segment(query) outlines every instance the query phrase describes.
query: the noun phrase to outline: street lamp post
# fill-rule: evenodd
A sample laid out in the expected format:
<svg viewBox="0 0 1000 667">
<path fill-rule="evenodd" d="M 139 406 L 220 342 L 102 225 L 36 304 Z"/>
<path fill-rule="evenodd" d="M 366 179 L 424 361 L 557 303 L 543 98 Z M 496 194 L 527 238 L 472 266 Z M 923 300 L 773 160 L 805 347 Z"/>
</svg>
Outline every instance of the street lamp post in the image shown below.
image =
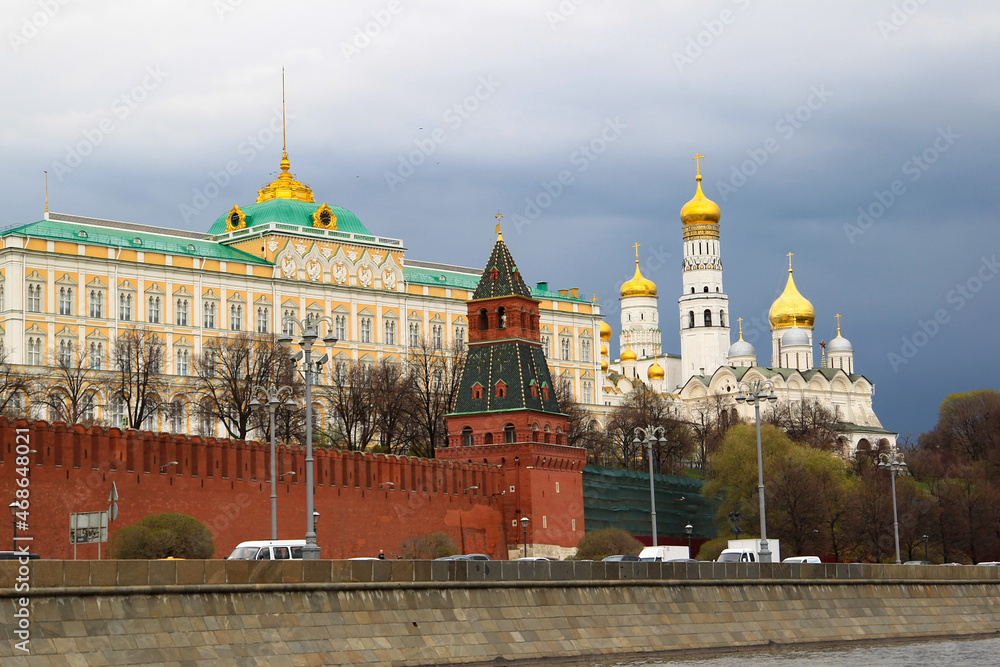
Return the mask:
<svg viewBox="0 0 1000 667">
<path fill-rule="evenodd" d="M 20 506 L 17 501 L 13 501 L 8 507 L 12 517 L 14 517 L 12 521 L 13 529 L 13 545 L 12 550 L 17 552 L 17 524 L 16 513 L 20 510 Z"/>
<path fill-rule="evenodd" d="M 286 407 L 292 407 L 296 405 L 291 397 L 293 392 L 292 388 L 288 386 L 278 387 L 273 381 L 268 387 L 256 386 L 251 392 L 254 396 L 249 405 L 256 408 L 266 404 L 269 410 L 270 444 L 271 512 L 271 540 L 277 540 L 277 504 L 276 485 L 277 481 L 276 474 L 276 427 L 275 418 L 277 409 L 283 402 Z M 281 395 L 285 395 L 285 401 L 281 400 Z M 259 400 L 263 397 L 264 401 Z"/>
<path fill-rule="evenodd" d="M 691 552 L 692 540 L 693 528 L 692 524 L 688 523 L 685 527 L 685 531 L 688 539 L 689 558 L 691 558 Z"/>
<path fill-rule="evenodd" d="M 647 457 L 649 465 L 649 475 L 652 533 L 652 546 L 658 546 L 658 541 L 655 502 L 654 476 L 652 445 L 657 441 L 661 446 L 666 445 L 665 431 L 662 426 L 654 426 L 650 425 L 643 428 L 638 426 L 634 430 L 634 436 L 633 445 L 638 446 L 645 443 L 647 451 Z"/>
<path fill-rule="evenodd" d="M 895 480 L 897 473 L 905 473 L 906 469 L 906 465 L 901 452 L 895 450 L 890 453 L 883 453 L 878 456 L 879 460 L 878 467 L 882 469 L 889 469 L 891 476 L 892 495 L 893 503 L 894 532 L 895 542 L 896 564 L 901 564 L 900 551 L 898 517 L 896 498 L 896 491 Z"/>
<path fill-rule="evenodd" d="M 339 340 L 330 333 L 333 322 L 328 316 L 312 317 L 300 320 L 287 315 L 283 320 L 283 335 L 277 340 L 286 349 L 293 341 L 290 331 L 297 326 L 301 336 L 299 345 L 304 356 L 305 407 L 306 413 L 306 494 L 307 499 L 306 516 L 307 523 L 306 544 L 303 548 L 302 556 L 303 560 L 319 560 L 320 551 L 317 545 L 313 515 L 314 509 L 312 431 L 312 393 L 311 389 L 314 371 L 318 371 L 328 358 L 327 354 L 314 364 L 311 357 L 313 346 L 319 337 L 319 326 L 321 322 L 326 322 L 328 335 L 323 338 L 323 344 L 333 347 Z"/>
<path fill-rule="evenodd" d="M 754 406 L 756 429 L 757 459 L 758 469 L 758 486 L 760 513 L 760 528 L 761 536 L 759 557 L 761 563 L 771 563 L 771 553 L 768 547 L 766 530 L 765 498 L 762 465 L 762 455 L 760 413 L 759 408 L 761 401 L 776 402 L 777 398 L 773 390 L 773 382 L 757 379 L 750 382 L 739 382 L 739 394 L 735 397 L 738 403 L 746 403 Z"/>
<path fill-rule="evenodd" d="M 929 536 L 927 535 L 923 535 L 922 538 L 923 538 L 925 554 L 925 562 L 929 562 L 928 551 L 928 540 Z"/>
<path fill-rule="evenodd" d="M 527 529 L 529 522 L 528 516 L 522 516 L 520 520 L 523 530 L 524 557 L 527 557 Z"/>
</svg>

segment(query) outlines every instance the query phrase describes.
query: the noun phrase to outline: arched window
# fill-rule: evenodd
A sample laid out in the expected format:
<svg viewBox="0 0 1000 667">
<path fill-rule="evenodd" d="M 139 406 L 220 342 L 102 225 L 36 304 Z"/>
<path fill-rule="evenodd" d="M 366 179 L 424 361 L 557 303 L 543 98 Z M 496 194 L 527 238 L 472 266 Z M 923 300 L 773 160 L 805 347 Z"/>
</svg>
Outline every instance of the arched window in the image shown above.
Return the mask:
<svg viewBox="0 0 1000 667">
<path fill-rule="evenodd" d="M 695 318 L 694 313 L 693 311 L 689 311 L 688 317 L 689 321 L 688 328 L 694 328 L 695 326 Z"/>
<path fill-rule="evenodd" d="M 501 306 L 497 308 L 498 324 L 498 329 L 505 329 L 507 325 L 505 307 Z"/>
<path fill-rule="evenodd" d="M 726 326 L 725 319 L 725 315 L 723 310 L 720 310 L 720 314 L 719 318 L 720 320 L 719 324 L 722 328 Z"/>
<path fill-rule="evenodd" d="M 691 293 L 694 294 L 695 292 L 695 288 L 693 287 L 691 287 Z"/>
<path fill-rule="evenodd" d="M 488 329 L 488 315 L 486 309 L 480 309 L 479 314 L 479 323 L 480 331 L 484 331 Z"/>
<path fill-rule="evenodd" d="M 484 434 L 483 439 L 483 443 L 489 445 L 493 444 L 494 439 L 492 433 L 488 432 Z"/>
<path fill-rule="evenodd" d="M 712 326 L 712 315 L 710 310 L 706 309 L 704 312 L 704 326 L 708 327 Z"/>
<path fill-rule="evenodd" d="M 470 426 L 466 426 L 462 428 L 462 446 L 473 446 L 473 430 Z"/>
<path fill-rule="evenodd" d="M 509 444 L 516 442 L 516 437 L 515 428 L 513 424 L 509 423 L 504 426 L 504 441 Z"/>
</svg>

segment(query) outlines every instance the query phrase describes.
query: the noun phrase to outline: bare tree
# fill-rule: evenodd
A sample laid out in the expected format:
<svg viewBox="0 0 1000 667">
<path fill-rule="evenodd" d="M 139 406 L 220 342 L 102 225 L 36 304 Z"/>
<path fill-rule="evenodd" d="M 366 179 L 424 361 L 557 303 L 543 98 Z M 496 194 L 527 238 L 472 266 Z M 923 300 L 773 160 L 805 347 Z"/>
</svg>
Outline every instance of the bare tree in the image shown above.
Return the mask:
<svg viewBox="0 0 1000 667">
<path fill-rule="evenodd" d="M 837 419 L 834 413 L 817 401 L 803 401 L 794 402 L 780 401 L 768 408 L 762 416 L 762 420 L 775 425 L 784 430 L 792 440 L 810 445 L 830 452 L 837 446 Z"/>
<path fill-rule="evenodd" d="M 231 438 L 244 439 L 251 430 L 259 426 L 259 412 L 250 404 L 256 396 L 254 388 L 268 386 L 274 379 L 282 357 L 287 355 L 277 344 L 274 336 L 243 333 L 234 333 L 226 337 L 213 339 L 205 343 L 202 353 L 195 358 L 194 367 L 199 389 L 203 397 L 198 407 L 202 418 L 216 420 L 222 424 Z"/>
<path fill-rule="evenodd" d="M 414 389 L 414 379 L 412 374 L 403 372 L 399 363 L 391 359 L 383 359 L 372 367 L 372 391 L 371 402 L 374 413 L 376 435 L 380 447 L 387 453 L 405 453 L 414 442 L 415 430 L 410 415 L 410 402 Z"/>
<path fill-rule="evenodd" d="M 122 333 L 112 345 L 111 371 L 108 375 L 108 394 L 113 400 L 121 400 L 127 427 L 140 429 L 145 421 L 161 408 L 161 401 L 167 387 L 163 373 L 164 345 L 156 334 L 142 327 L 138 327 Z"/>
<path fill-rule="evenodd" d="M 11 418 L 20 418 L 25 416 L 25 405 L 24 398 L 32 394 L 35 389 L 35 382 L 32 378 L 14 367 L 9 361 L 10 353 L 9 349 L 4 346 L 0 346 L 0 414 L 4 414 Z"/>
<path fill-rule="evenodd" d="M 335 369 L 333 382 L 330 388 L 323 392 L 331 405 L 331 414 L 332 438 L 335 444 L 350 451 L 364 451 L 374 439 L 376 427 L 375 410 L 372 403 L 375 397 L 374 390 L 374 372 L 372 364 L 355 362 L 348 365 L 346 369 Z"/>
<path fill-rule="evenodd" d="M 97 393 L 101 381 L 100 372 L 91 368 L 86 352 L 74 343 L 52 352 L 56 360 L 55 373 L 55 386 L 45 394 L 41 401 L 48 406 L 54 419 L 70 424 L 84 423 L 92 418 Z"/>
<path fill-rule="evenodd" d="M 720 394 L 713 394 L 698 401 L 693 408 L 692 413 L 691 427 L 698 446 L 698 453 L 703 472 L 706 470 L 707 462 L 724 438 L 727 431 L 732 425 L 739 423 L 739 418 L 734 409 L 734 402 L 728 396 Z"/>
<path fill-rule="evenodd" d="M 665 473 L 669 463 L 674 462 L 689 454 L 692 448 L 691 430 L 687 424 L 678 419 L 667 400 L 643 384 L 628 395 L 625 401 L 612 411 L 607 430 L 614 442 L 618 466 L 627 469 L 637 469 L 643 466 L 646 452 L 643 445 L 634 444 L 635 428 L 660 427 L 666 444 L 661 444 L 657 430 L 657 440 L 652 447 L 654 471 Z"/>
<path fill-rule="evenodd" d="M 565 382 L 555 382 L 556 398 L 561 412 L 567 416 L 568 422 L 566 433 L 568 445 L 587 449 L 588 462 L 597 465 L 606 465 L 614 458 L 610 455 L 611 441 L 585 406 L 575 401 L 572 393 L 570 384 Z"/>
<path fill-rule="evenodd" d="M 420 345 L 410 350 L 409 369 L 413 383 L 410 413 L 418 428 L 420 439 L 411 449 L 411 453 L 418 456 L 433 457 L 436 446 L 447 444 L 447 425 L 445 417 L 454 408 L 463 373 L 466 357 L 465 346 L 455 345 L 448 349 L 433 347 L 423 338 Z"/>
</svg>

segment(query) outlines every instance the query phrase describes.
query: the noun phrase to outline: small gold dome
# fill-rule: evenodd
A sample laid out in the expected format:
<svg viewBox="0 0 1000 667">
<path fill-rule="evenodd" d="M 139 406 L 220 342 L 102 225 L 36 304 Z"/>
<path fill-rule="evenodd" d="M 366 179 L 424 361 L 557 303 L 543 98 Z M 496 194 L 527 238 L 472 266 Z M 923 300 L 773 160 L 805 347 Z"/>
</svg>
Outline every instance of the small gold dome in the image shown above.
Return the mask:
<svg viewBox="0 0 1000 667">
<path fill-rule="evenodd" d="M 785 328 L 800 327 L 813 329 L 815 320 L 815 311 L 810 301 L 800 294 L 794 282 L 791 266 L 788 272 L 788 279 L 783 292 L 773 303 L 769 312 L 769 320 L 772 330 Z"/>
<path fill-rule="evenodd" d="M 610 341 L 611 337 L 613 333 L 611 326 L 605 322 L 601 320 L 600 327 L 600 340 L 606 342 Z M 607 354 L 606 348 L 602 346 L 603 354 Z"/>
<path fill-rule="evenodd" d="M 609 367 L 609 363 L 608 363 L 607 359 L 602 359 L 601 362 L 601 368 L 602 372 L 607 372 Z"/>
<path fill-rule="evenodd" d="M 626 348 L 626 350 L 622 352 L 620 360 L 621 362 L 632 361 L 636 361 L 637 357 L 636 353 L 629 348 Z"/>
<path fill-rule="evenodd" d="M 639 267 L 639 261 L 637 256 L 635 274 L 632 279 L 625 282 L 622 286 L 620 292 L 620 297 L 646 296 L 657 297 L 657 288 L 654 282 L 642 276 Z"/>
<path fill-rule="evenodd" d="M 311 188 L 294 179 L 293 175 L 289 172 L 290 163 L 286 152 L 283 152 L 280 164 L 281 172 L 276 180 L 259 190 L 257 204 L 274 199 L 290 199 L 308 202 L 315 202 Z"/>
<path fill-rule="evenodd" d="M 608 348 L 602 341 L 602 343 L 600 347 L 600 353 L 602 357 L 604 357 L 608 356 Z"/>
<path fill-rule="evenodd" d="M 684 225 L 695 224 L 718 224 L 721 217 L 721 212 L 719 206 L 714 202 L 704 196 L 701 186 L 702 177 L 699 173 L 696 177 L 697 185 L 696 192 L 693 198 L 682 207 L 680 214 L 681 220 Z"/>
<path fill-rule="evenodd" d="M 649 380 L 662 380 L 665 376 L 665 372 L 663 368 L 654 359 L 654 364 L 649 367 L 647 374 Z"/>
</svg>

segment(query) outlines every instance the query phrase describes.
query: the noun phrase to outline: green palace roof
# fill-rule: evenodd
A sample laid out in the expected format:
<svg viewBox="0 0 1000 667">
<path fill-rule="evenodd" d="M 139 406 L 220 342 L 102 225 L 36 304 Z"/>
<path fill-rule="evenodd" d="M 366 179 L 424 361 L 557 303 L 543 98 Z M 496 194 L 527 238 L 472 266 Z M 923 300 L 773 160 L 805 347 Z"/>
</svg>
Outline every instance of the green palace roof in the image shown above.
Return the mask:
<svg viewBox="0 0 1000 667">
<path fill-rule="evenodd" d="M 151 227 L 144 225 L 50 213 L 48 219 L 9 228 L 2 232 L 2 236 L 19 235 L 56 241 L 64 241 L 119 248 L 127 248 L 139 251 L 150 251 L 204 258 L 268 265 L 272 263 L 245 252 L 204 239 L 204 235 L 196 233 Z"/>
<path fill-rule="evenodd" d="M 246 217 L 246 227 L 250 228 L 274 222 L 313 228 L 313 215 L 323 204 L 292 199 L 279 198 L 240 207 Z M 338 231 L 359 234 L 370 235 L 371 233 L 360 221 L 355 214 L 342 207 L 327 205 L 336 217 L 336 227 Z M 228 211 L 218 217 L 211 226 L 208 233 L 214 235 L 226 234 Z"/>
</svg>

